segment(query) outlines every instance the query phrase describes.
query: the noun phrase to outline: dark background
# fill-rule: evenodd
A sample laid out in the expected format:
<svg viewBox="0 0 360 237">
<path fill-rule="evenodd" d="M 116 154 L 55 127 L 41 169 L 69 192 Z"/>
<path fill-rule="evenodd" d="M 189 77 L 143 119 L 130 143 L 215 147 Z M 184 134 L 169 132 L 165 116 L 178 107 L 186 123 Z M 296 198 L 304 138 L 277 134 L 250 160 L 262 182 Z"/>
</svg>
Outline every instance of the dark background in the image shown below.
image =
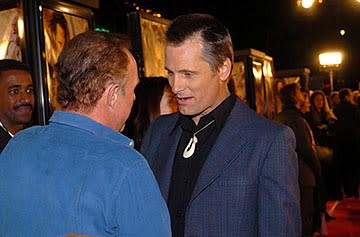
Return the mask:
<svg viewBox="0 0 360 237">
<path fill-rule="evenodd" d="M 235 50 L 251 48 L 262 51 L 274 59 L 275 75 L 277 70 L 295 69 L 308 67 L 311 71 L 311 80 L 322 80 L 326 86 L 328 82 L 328 73 L 320 70 L 318 55 L 326 50 L 341 50 L 343 54 L 343 62 L 340 68 L 334 72 L 334 88 L 348 87 L 358 89 L 359 78 L 358 74 L 360 48 L 360 3 L 355 0 L 325 0 L 321 3 L 316 3 L 312 9 L 304 9 L 297 6 L 296 0 L 221 0 L 215 1 L 209 0 L 100 0 L 100 8 L 95 11 L 95 23 L 97 27 L 107 29 L 113 32 L 126 32 L 126 13 L 136 11 L 135 7 L 145 10 L 150 10 L 154 13 L 160 13 L 162 17 L 171 20 L 178 15 L 191 12 L 199 12 L 210 13 L 222 21 L 229 29 L 232 36 Z M 346 33 L 343 37 L 339 33 L 340 29 L 345 29 Z"/>
</svg>

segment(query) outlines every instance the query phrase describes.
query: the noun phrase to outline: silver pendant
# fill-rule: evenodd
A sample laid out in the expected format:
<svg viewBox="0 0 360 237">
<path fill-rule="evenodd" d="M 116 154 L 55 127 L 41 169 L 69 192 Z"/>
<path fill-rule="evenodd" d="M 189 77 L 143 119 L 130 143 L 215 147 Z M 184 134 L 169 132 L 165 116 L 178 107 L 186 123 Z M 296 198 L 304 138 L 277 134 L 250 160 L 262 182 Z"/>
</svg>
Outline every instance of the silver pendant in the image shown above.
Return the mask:
<svg viewBox="0 0 360 237">
<path fill-rule="evenodd" d="M 186 159 L 191 157 L 194 153 L 195 152 L 196 144 L 198 141 L 197 137 L 194 135 L 193 135 L 190 140 L 185 149 L 184 150 L 183 154 L 183 158 L 187 158 Z"/>
</svg>

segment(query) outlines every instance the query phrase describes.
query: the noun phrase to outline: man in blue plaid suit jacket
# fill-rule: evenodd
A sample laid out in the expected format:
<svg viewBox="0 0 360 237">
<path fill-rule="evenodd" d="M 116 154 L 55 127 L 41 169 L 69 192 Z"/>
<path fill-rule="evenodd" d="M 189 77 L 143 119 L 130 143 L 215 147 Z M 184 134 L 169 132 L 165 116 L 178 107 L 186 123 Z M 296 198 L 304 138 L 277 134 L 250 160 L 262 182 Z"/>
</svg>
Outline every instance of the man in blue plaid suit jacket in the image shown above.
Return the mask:
<svg viewBox="0 0 360 237">
<path fill-rule="evenodd" d="M 246 237 L 261 236 L 267 237 L 272 236 L 280 237 L 297 236 L 301 235 L 300 204 L 298 178 L 298 165 L 295 150 L 295 136 L 289 127 L 274 123 L 258 114 L 230 92 L 228 85 L 232 69 L 233 53 L 231 38 L 227 29 L 218 21 L 211 16 L 204 14 L 188 14 L 176 18 L 170 25 L 166 33 L 165 66 L 168 72 L 168 79 L 179 105 L 179 113 L 158 117 L 151 125 L 142 143 L 141 151 L 147 159 L 159 184 L 163 196 L 167 202 L 171 218 L 173 236 L 206 236 L 227 237 L 242 236 Z"/>
</svg>

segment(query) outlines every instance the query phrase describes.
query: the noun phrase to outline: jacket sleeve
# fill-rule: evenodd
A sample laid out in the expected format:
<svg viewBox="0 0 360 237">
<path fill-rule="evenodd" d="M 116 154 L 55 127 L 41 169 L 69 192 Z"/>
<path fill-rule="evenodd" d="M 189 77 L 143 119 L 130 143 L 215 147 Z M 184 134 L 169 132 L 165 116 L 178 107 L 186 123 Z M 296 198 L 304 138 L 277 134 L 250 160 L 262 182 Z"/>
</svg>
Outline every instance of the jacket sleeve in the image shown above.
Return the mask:
<svg viewBox="0 0 360 237">
<path fill-rule="evenodd" d="M 314 173 L 316 177 L 319 177 L 321 173 L 321 166 L 315 152 L 315 142 L 313 136 L 312 131 L 305 119 L 301 119 L 294 125 L 292 127 L 298 139 L 296 139 L 296 151 L 299 157 L 299 159 L 302 159 L 311 169 Z"/>
<path fill-rule="evenodd" d="M 261 170 L 259 196 L 258 195 L 259 210 L 258 214 L 259 224 L 259 231 L 258 236 L 275 236 L 279 237 L 296 236 L 300 236 L 301 232 L 300 196 L 298 178 L 298 162 L 297 155 L 295 151 L 295 146 L 296 142 L 294 134 L 290 128 L 283 126 L 282 131 L 275 135 L 267 153 L 264 163 Z"/>
</svg>

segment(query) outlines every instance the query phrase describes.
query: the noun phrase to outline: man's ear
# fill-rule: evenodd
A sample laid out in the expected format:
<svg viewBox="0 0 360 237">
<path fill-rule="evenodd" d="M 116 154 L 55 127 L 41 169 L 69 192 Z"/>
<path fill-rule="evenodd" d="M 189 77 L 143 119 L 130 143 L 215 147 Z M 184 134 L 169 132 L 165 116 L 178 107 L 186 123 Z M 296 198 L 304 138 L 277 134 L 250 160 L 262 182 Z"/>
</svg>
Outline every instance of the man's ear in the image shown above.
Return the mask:
<svg viewBox="0 0 360 237">
<path fill-rule="evenodd" d="M 120 88 L 119 84 L 113 83 L 112 83 L 105 89 L 106 102 L 108 106 L 113 107 L 116 102 L 119 98 L 118 91 L 119 93 Z"/>
<path fill-rule="evenodd" d="M 221 80 L 225 81 L 230 77 L 232 68 L 232 64 L 230 59 L 228 58 L 227 57 L 223 64 L 220 68 L 219 71 L 219 75 Z"/>
</svg>

